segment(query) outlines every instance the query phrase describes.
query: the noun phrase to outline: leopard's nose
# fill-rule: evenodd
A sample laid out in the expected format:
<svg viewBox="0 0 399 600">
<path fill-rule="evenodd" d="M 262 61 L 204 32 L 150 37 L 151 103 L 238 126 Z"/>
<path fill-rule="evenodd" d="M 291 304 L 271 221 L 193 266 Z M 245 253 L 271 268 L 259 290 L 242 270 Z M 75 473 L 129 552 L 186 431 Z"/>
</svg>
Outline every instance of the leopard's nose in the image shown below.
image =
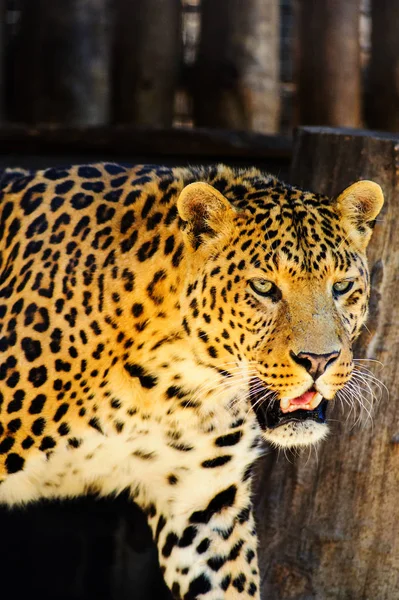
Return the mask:
<svg viewBox="0 0 399 600">
<path fill-rule="evenodd" d="M 307 352 L 301 352 L 297 354 L 293 352 L 290 353 L 294 361 L 305 368 L 315 381 L 321 376 L 332 363 L 336 361 L 341 351 L 332 351 L 334 352 L 323 354 L 318 354 Z"/>
</svg>

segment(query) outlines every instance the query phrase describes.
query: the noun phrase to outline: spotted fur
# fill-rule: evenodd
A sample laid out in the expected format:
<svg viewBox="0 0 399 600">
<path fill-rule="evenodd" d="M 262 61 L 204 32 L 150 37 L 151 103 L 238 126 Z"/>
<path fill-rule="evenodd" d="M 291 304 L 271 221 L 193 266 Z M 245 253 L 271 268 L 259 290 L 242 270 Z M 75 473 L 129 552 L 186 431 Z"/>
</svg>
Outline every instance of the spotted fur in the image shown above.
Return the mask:
<svg viewBox="0 0 399 600">
<path fill-rule="evenodd" d="M 348 381 L 352 368 L 351 344 L 367 318 L 368 276 L 365 249 L 382 200 L 375 183 L 357 183 L 336 199 L 300 191 L 254 169 L 234 171 L 226 167 L 178 169 L 144 166 L 128 169 L 115 164 L 98 164 L 28 173 L 12 172 L 3 177 L 0 221 L 0 501 L 7 504 L 22 503 L 41 498 L 71 497 L 94 491 L 102 495 L 116 494 L 125 488 L 148 515 L 166 581 L 176 598 L 216 600 L 259 597 L 259 579 L 256 561 L 256 536 L 250 498 L 251 468 L 260 451 L 260 437 L 283 446 L 311 443 L 324 436 L 328 426 L 311 420 L 289 421 L 273 430 L 263 423 L 257 409 L 286 397 L 297 397 L 313 386 L 328 400 Z M 295 358 L 305 351 L 321 356 L 335 351 L 339 357 L 315 380 L 306 363 Z M 272 281 L 272 293 L 263 298 L 251 288 L 251 280 Z M 354 284 L 349 294 L 334 296 L 334 282 L 350 277 Z"/>
</svg>

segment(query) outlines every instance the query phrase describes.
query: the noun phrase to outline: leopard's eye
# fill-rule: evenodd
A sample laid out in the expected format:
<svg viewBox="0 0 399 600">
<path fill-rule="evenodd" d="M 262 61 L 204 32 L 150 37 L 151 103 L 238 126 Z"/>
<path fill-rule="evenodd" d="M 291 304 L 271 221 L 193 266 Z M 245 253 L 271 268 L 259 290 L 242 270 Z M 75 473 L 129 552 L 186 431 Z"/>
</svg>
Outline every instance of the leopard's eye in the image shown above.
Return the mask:
<svg viewBox="0 0 399 600">
<path fill-rule="evenodd" d="M 346 279 L 348 280 L 343 280 L 336 282 L 333 286 L 333 290 L 336 295 L 342 295 L 350 291 L 350 290 L 353 286 L 354 282 L 353 280 Z"/>
<path fill-rule="evenodd" d="M 260 278 L 256 278 L 249 281 L 250 286 L 253 290 L 255 292 L 259 295 L 264 297 L 271 296 L 277 288 L 274 283 L 268 280 Z"/>
</svg>

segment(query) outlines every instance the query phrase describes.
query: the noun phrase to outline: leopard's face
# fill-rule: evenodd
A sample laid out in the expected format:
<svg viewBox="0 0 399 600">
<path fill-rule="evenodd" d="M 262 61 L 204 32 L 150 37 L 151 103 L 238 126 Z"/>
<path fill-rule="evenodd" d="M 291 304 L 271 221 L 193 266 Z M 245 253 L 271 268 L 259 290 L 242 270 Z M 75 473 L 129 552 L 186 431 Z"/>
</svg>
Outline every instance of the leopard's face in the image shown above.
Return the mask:
<svg viewBox="0 0 399 600">
<path fill-rule="evenodd" d="M 327 434 L 326 406 L 350 379 L 353 368 L 352 345 L 366 319 L 369 290 L 369 281 L 365 250 L 371 234 L 370 224 L 382 206 L 382 195 L 379 186 L 370 182 L 361 182 L 349 188 L 335 201 L 311 194 L 289 189 L 280 190 L 278 198 L 269 193 L 255 203 L 245 198 L 231 206 L 221 194 L 204 184 L 194 184 L 179 199 L 180 214 L 187 223 L 187 244 L 191 247 L 185 291 L 182 307 L 186 329 L 196 354 L 205 362 L 225 371 L 230 386 L 246 384 L 248 405 L 254 410 L 266 440 L 281 446 L 307 445 L 323 438 Z M 206 193 L 210 195 L 207 212 L 204 208 Z M 193 209 L 190 222 L 189 209 Z"/>
</svg>

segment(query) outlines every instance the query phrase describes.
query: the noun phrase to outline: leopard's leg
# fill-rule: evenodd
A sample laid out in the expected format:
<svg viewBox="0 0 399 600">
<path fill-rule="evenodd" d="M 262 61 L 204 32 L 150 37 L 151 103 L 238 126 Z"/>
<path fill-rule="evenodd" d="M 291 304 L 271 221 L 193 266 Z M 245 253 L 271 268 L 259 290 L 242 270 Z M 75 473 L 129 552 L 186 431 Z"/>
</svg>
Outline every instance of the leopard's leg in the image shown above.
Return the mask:
<svg viewBox="0 0 399 600">
<path fill-rule="evenodd" d="M 158 514 L 150 519 L 158 549 L 160 562 L 166 582 L 177 600 L 239 600 L 251 599 L 259 600 L 259 576 L 257 564 L 257 541 L 250 497 L 249 481 L 240 485 L 232 484 L 213 495 L 209 496 L 206 503 L 202 502 L 192 510 L 193 500 L 186 499 L 189 510 L 184 510 L 184 499 L 179 498 L 179 504 L 172 514 Z"/>
</svg>

